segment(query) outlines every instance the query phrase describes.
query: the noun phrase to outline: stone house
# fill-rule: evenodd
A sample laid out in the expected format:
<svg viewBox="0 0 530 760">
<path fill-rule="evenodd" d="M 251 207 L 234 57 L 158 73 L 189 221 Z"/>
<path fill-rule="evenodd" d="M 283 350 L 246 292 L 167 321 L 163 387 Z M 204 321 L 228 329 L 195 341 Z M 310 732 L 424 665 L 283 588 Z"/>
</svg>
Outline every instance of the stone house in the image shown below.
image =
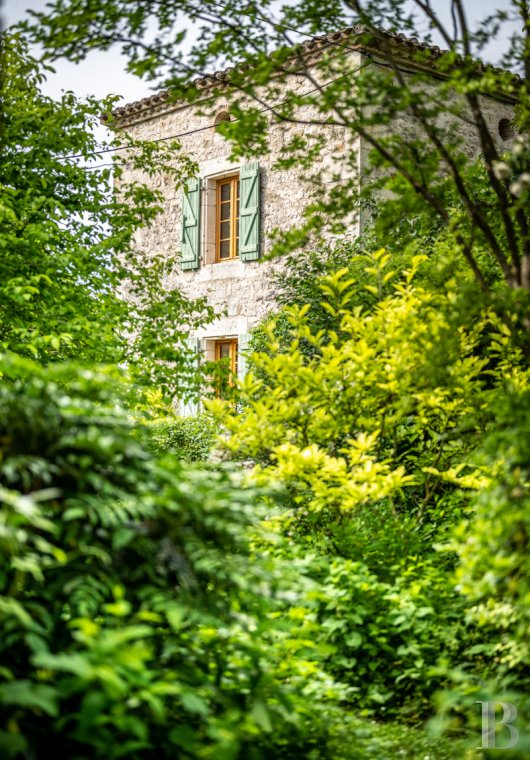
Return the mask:
<svg viewBox="0 0 530 760">
<path fill-rule="evenodd" d="M 228 98 L 223 90 L 224 72 L 193 82 L 202 94 L 196 104 L 171 100 L 165 91 L 116 109 L 113 114 L 113 127 L 126 130 L 136 140 L 178 136 L 184 149 L 198 164 L 198 174 L 183 191 L 170 185 L 164 186 L 165 209 L 152 226 L 139 232 L 137 243 L 146 253 L 161 252 L 176 263 L 167 283 L 190 297 L 206 297 L 218 315 L 216 321 L 191 335 L 190 346 L 210 360 L 227 357 L 234 371 L 244 373 L 244 355 L 249 333 L 274 306 L 275 296 L 270 272 L 281 270 L 281 259 L 261 261 L 270 249 L 269 235 L 275 227 L 287 229 L 300 224 L 311 191 L 301 179 L 296 168 L 285 169 L 275 166 L 284 145 L 296 132 L 312 129 L 295 123 L 279 123 L 271 117 L 269 128 L 269 153 L 258 160 L 234 161 L 230 159 L 230 146 L 215 128 L 220 122 L 230 119 Z M 359 136 L 352 138 L 345 127 L 330 126 L 324 133 L 325 147 L 312 169 L 324 176 L 335 176 L 346 146 L 356 150 L 358 178 L 362 178 L 370 148 Z M 489 99 L 482 104 L 491 130 L 500 145 L 511 136 L 510 121 L 513 115 L 513 98 Z M 388 34 L 388 38 L 402 59 L 414 67 L 413 54 L 419 50 L 429 50 L 434 58 L 441 52 L 404 36 Z M 351 41 L 352 29 L 314 39 L 304 45 L 308 57 L 316 59 L 343 34 Z M 384 55 L 360 43 L 348 48 L 354 64 L 360 66 L 368 59 L 375 65 L 384 65 Z M 472 126 L 463 122 L 464 139 L 471 153 L 477 153 L 477 138 Z M 391 129 L 405 132 L 414 127 L 403 113 Z M 302 93 L 307 86 L 303 77 L 292 75 L 289 87 Z M 351 219 L 351 236 L 359 235 L 361 219 Z"/>
</svg>

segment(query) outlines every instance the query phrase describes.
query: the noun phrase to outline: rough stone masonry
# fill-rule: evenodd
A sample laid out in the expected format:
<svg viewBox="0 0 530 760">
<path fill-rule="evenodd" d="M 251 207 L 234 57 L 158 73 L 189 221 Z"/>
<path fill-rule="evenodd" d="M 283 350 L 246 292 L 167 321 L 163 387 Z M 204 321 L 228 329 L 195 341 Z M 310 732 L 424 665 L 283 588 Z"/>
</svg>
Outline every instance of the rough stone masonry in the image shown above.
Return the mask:
<svg viewBox="0 0 530 760">
<path fill-rule="evenodd" d="M 211 360 L 216 339 L 244 337 L 273 308 L 275 296 L 270 272 L 281 270 L 282 260 L 243 261 L 239 258 L 216 262 L 216 207 L 215 184 L 218 179 L 238 171 L 243 163 L 230 161 L 230 145 L 215 129 L 216 122 L 229 118 L 229 103 L 221 88 L 212 95 L 210 82 L 204 81 L 204 96 L 197 105 L 172 102 L 164 92 L 115 110 L 114 126 L 128 131 L 134 139 L 155 139 L 188 133 L 180 138 L 183 149 L 198 163 L 201 203 L 198 268 L 183 270 L 178 264 L 181 247 L 182 190 L 161 178 L 159 182 L 165 194 L 164 210 L 151 226 L 138 232 L 136 245 L 147 254 L 161 253 L 175 263 L 165 284 L 192 298 L 205 297 L 218 315 L 215 322 L 196 332 L 202 350 Z M 283 170 L 274 166 L 286 142 L 296 134 L 310 134 L 316 130 L 324 137 L 325 147 L 312 169 L 324 179 L 341 173 L 341 159 L 346 149 L 356 149 L 358 178 L 361 183 L 368 160 L 369 145 L 342 127 L 325 127 L 292 123 L 279 123 L 270 115 L 269 122 L 268 154 L 259 159 L 260 198 L 260 228 L 259 232 L 260 258 L 265 257 L 270 247 L 269 236 L 274 228 L 288 229 L 301 223 L 304 209 L 311 198 L 311 190 L 296 168 Z M 513 117 L 513 105 L 505 101 L 484 98 L 483 107 L 491 132 L 502 146 L 499 122 Z M 479 152 L 476 134 L 471 121 L 461 123 L 462 137 L 470 156 Z M 416 128 L 410 117 L 401 114 L 392 125 L 392 132 L 408 134 Z M 288 86 L 303 92 L 309 87 L 304 79 L 293 75 Z M 361 65 L 364 54 L 362 50 L 351 54 L 353 66 Z M 360 231 L 360 219 L 352 219 L 350 233 L 354 238 Z M 404 49 L 419 45 L 413 40 L 403 42 Z M 122 180 L 139 179 L 132 170 Z M 310 112 L 301 113 L 302 117 L 312 116 Z"/>
</svg>

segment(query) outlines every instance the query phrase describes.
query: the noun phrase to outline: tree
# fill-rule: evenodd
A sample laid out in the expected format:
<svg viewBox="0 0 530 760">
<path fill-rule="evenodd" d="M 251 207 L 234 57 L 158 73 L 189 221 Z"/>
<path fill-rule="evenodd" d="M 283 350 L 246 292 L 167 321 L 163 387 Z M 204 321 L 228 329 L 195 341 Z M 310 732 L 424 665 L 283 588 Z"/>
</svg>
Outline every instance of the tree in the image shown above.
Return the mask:
<svg viewBox="0 0 530 760">
<path fill-rule="evenodd" d="M 112 100 L 103 103 L 91 98 L 82 103 L 69 91 L 56 102 L 39 92 L 45 72 L 29 54 L 25 40 L 19 35 L 2 37 L 2 151 L 0 163 L 0 248 L 0 349 L 32 357 L 43 364 L 72 358 L 89 363 L 127 363 L 137 383 L 155 383 L 170 396 L 177 383 L 177 370 L 185 368 L 184 332 L 174 327 L 206 318 L 209 313 L 203 303 L 190 303 L 177 292 L 164 288 L 164 274 L 172 264 L 159 258 L 148 260 L 135 248 L 135 231 L 146 225 L 160 212 L 161 195 L 144 180 L 163 174 L 177 184 L 194 169 L 186 157 L 175 158 L 179 143 L 138 145 L 123 137 L 101 147 L 93 132 L 103 110 L 111 107 Z M 132 162 L 140 179 L 125 186 L 122 182 L 118 195 L 111 192 L 112 179 L 119 184 L 125 162 Z M 100 151 L 114 151 L 115 162 L 101 164 Z M 124 288 L 129 292 L 128 301 L 122 296 Z"/>
<path fill-rule="evenodd" d="M 121 44 L 131 71 L 170 88 L 174 96 L 197 100 L 204 85 L 217 85 L 230 100 L 234 120 L 218 128 L 232 141 L 235 155 L 266 150 L 267 117 L 307 125 L 306 135 L 295 137 L 285 149 L 282 165 L 298 163 L 309 177 L 312 158 L 322 147 L 320 136 L 333 127 L 344 128 L 351 139 L 336 170 L 337 183 L 315 188 L 315 202 L 308 208 L 306 226 L 296 235 L 280 235 L 279 251 L 306 239 L 309 233 L 343 225 L 345 217 L 359 206 L 358 182 L 355 173 L 358 135 L 373 151 L 374 162 L 401 179 L 392 188 L 399 193 L 411 187 L 416 197 L 415 208 L 428 208 L 438 222 L 452 229 L 456 243 L 482 289 L 490 289 L 477 252 L 485 246 L 510 289 L 530 290 L 529 147 L 524 137 L 505 161 L 500 154 L 486 115 L 487 98 L 500 98 L 517 104 L 517 125 L 523 136 L 529 131 L 530 17 L 527 0 L 512 0 L 507 11 L 499 10 L 473 28 L 468 24 L 464 0 L 452 1 L 449 24 L 425 1 L 377 0 L 335 2 L 318 7 L 302 2 L 278 8 L 270 3 L 163 0 L 148 4 L 76 0 L 58 0 L 47 14 L 36 14 L 33 36 L 45 44 L 51 57 L 84 58 L 91 49 Z M 502 34 L 505 25 L 514 15 L 520 18 L 523 29 L 512 34 L 502 70 L 481 64 L 480 57 L 488 43 Z M 474 186 L 475 174 L 461 133 L 470 129 L 480 150 L 487 197 Z M 190 53 L 184 52 L 185 22 L 201 27 Z M 403 39 L 397 33 L 417 35 L 429 43 L 440 42 L 446 50 Z M 391 132 L 392 121 L 402 118 L 411 126 L 398 135 Z M 355 55 L 360 45 L 368 53 L 361 63 Z M 303 80 L 305 91 L 293 85 Z M 230 64 L 224 73 L 211 73 Z"/>
</svg>

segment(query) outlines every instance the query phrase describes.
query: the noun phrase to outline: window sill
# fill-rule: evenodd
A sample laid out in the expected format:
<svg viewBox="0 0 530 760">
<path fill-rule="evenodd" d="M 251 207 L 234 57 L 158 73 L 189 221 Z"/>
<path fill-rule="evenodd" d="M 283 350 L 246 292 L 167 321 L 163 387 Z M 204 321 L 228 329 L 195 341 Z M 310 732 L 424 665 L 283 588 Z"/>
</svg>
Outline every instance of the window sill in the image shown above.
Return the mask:
<svg viewBox="0 0 530 760">
<path fill-rule="evenodd" d="M 232 259 L 225 261 L 204 263 L 200 268 L 194 271 L 195 278 L 199 281 L 217 281 L 227 279 L 244 279 L 247 275 L 249 268 L 247 264 L 238 259 Z"/>
</svg>

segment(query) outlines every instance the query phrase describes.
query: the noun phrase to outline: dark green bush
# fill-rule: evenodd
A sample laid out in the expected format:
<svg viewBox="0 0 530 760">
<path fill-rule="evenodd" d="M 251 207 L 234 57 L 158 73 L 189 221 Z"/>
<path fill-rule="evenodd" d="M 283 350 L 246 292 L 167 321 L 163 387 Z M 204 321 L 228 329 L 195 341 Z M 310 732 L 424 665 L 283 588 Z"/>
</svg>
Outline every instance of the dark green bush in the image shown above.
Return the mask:
<svg viewBox="0 0 530 760">
<path fill-rule="evenodd" d="M 0 757 L 5 758 L 209 758 L 213 759 L 288 757 L 299 751 L 302 757 L 338 757 L 327 748 L 331 728 L 320 703 L 324 690 L 331 696 L 332 682 L 318 675 L 318 665 L 299 656 L 290 663 L 281 644 L 297 636 L 293 626 L 275 623 L 269 614 L 279 607 L 273 596 L 286 594 L 288 570 L 249 554 L 247 530 L 260 515 L 258 491 L 242 487 L 236 476 L 223 469 L 208 473 L 182 469 L 174 456 L 153 457 L 133 433 L 130 415 L 116 396 L 117 381 L 71 365 L 43 369 L 27 361 L 2 359 L 4 378 L 0 386 L 0 611 Z"/>
<path fill-rule="evenodd" d="M 217 424 L 206 414 L 200 414 L 193 417 L 169 417 L 152 421 L 148 428 L 154 451 L 158 454 L 171 453 L 179 460 L 186 462 L 197 462 L 206 460 L 215 443 L 219 428 Z"/>
<path fill-rule="evenodd" d="M 430 713 L 432 692 L 444 685 L 445 675 L 435 667 L 443 657 L 454 660 L 461 647 L 458 638 L 464 634 L 464 604 L 450 584 L 448 574 L 434 564 L 418 560 L 414 565 L 409 561 L 409 572 L 389 583 L 378 580 L 363 563 L 336 558 L 327 563 L 318 609 L 319 634 L 323 642 L 333 647 L 327 664 L 330 670 L 340 681 L 351 686 L 351 701 L 358 707 L 371 712 L 380 718 L 398 714 L 416 720 Z"/>
</svg>

